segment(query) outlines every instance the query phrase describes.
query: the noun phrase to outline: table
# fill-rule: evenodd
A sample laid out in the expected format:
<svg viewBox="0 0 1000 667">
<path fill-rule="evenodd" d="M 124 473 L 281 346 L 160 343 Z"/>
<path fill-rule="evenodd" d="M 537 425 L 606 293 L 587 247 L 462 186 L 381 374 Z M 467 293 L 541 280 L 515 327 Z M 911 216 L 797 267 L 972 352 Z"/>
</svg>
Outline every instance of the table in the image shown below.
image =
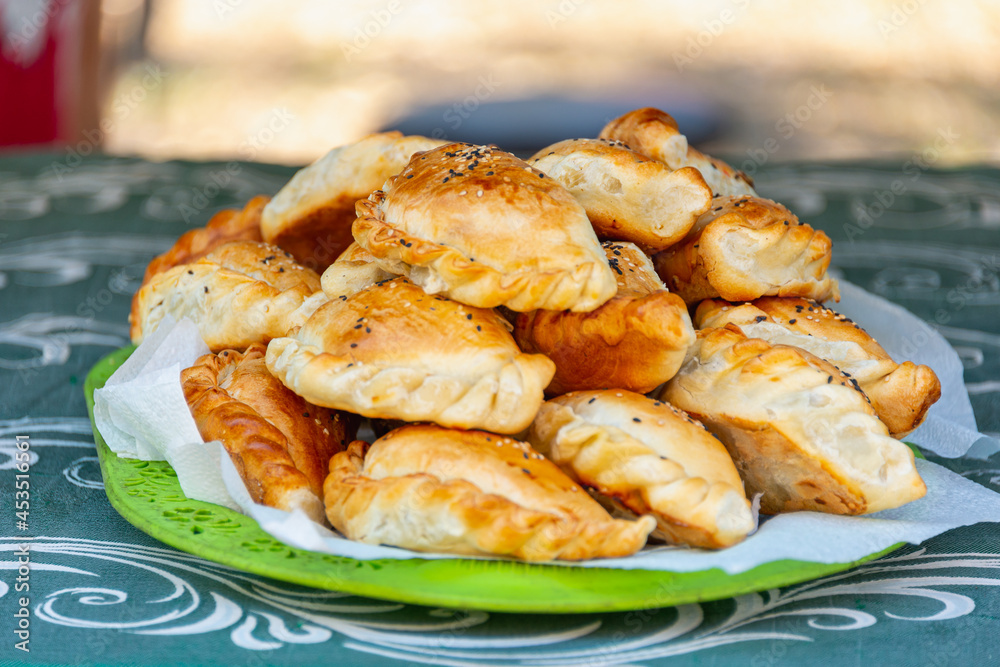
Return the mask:
<svg viewBox="0 0 1000 667">
<path fill-rule="evenodd" d="M 119 518 L 104 495 L 82 389 L 83 378 L 96 360 L 128 342 L 127 312 L 147 261 L 219 208 L 240 205 L 255 194 L 276 192 L 295 170 L 286 167 L 244 163 L 152 162 L 66 153 L 0 158 L 0 504 L 0 663 L 192 665 L 431 664 L 450 665 L 685 664 L 996 664 L 1000 650 L 996 621 L 1000 613 L 1000 528 L 990 523 L 959 529 L 838 576 L 736 599 L 643 611 L 589 615 L 539 616 L 432 609 L 306 589 L 231 570 L 162 545 Z M 834 263 L 844 277 L 903 305 L 935 325 L 960 352 L 980 429 L 995 436 L 1000 428 L 1000 169 L 937 171 L 902 159 L 899 163 L 767 166 L 757 174 L 760 191 L 783 202 L 835 240 Z M 995 443 L 984 439 L 976 448 L 982 459 L 933 460 L 1000 491 L 1000 455 Z M 29 442 L 30 506 L 25 529 L 18 529 L 15 510 L 17 442 Z M 20 597 L 29 596 L 29 654 L 15 648 Z M 30 571 L 18 570 L 23 544 L 29 544 Z"/>
</svg>

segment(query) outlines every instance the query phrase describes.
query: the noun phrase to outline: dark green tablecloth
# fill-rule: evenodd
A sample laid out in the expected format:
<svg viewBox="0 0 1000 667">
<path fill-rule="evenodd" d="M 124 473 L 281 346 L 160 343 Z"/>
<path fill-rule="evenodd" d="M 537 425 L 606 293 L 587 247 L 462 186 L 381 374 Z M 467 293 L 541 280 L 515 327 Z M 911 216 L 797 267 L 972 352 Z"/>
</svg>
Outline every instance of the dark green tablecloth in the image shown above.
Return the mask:
<svg viewBox="0 0 1000 667">
<path fill-rule="evenodd" d="M 0 160 L 0 508 L 0 663 L 192 665 L 427 664 L 559 665 L 564 664 L 882 664 L 905 665 L 996 664 L 1000 661 L 1000 577 L 1000 526 L 989 524 L 956 530 L 840 576 L 736 599 L 650 611 L 580 616 L 536 616 L 430 609 L 314 591 L 249 575 L 165 547 L 120 519 L 104 496 L 81 387 L 88 369 L 102 356 L 127 342 L 128 305 L 148 260 L 216 210 L 280 188 L 294 170 L 257 164 L 152 163 L 135 160 L 33 155 Z M 846 278 L 906 307 L 939 328 L 960 353 L 980 430 L 995 435 L 1000 429 L 1000 170 L 923 171 L 900 164 L 773 167 L 756 175 L 761 193 L 784 202 L 806 221 L 827 231 L 835 242 L 834 263 Z M 18 528 L 15 504 L 17 435 L 30 441 L 30 507 L 25 530 Z M 987 459 L 935 460 L 1000 491 L 999 454 Z M 28 597 L 30 654 L 16 649 L 20 597 Z M 30 574 L 18 570 L 18 549 L 30 543 Z"/>
</svg>

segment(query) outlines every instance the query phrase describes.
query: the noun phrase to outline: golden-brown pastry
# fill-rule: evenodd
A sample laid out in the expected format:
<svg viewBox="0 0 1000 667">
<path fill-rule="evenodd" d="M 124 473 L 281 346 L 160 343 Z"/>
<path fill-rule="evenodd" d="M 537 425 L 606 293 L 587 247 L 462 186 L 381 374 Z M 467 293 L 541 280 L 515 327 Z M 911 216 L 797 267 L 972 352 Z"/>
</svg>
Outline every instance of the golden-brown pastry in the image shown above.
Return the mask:
<svg viewBox="0 0 1000 667">
<path fill-rule="evenodd" d="M 747 337 L 763 339 L 772 344 L 791 345 L 805 350 L 835 365 L 864 391 L 876 412 L 894 438 L 902 438 L 922 423 L 930 406 L 941 397 L 940 382 L 931 368 L 907 361 L 900 365 L 863 329 L 847 317 L 807 299 L 795 298 L 765 297 L 750 303 L 739 305 L 719 300 L 707 300 L 699 304 L 696 314 L 697 328 L 722 327 L 730 323 L 737 325 Z"/>
<path fill-rule="evenodd" d="M 321 277 L 321 286 L 326 295 L 332 299 L 352 295 L 380 281 L 390 279 L 397 276 L 384 270 L 374 261 L 374 256 L 356 243 L 352 243 L 323 273 Z"/>
<path fill-rule="evenodd" d="M 831 257 L 832 243 L 827 235 L 801 222 L 785 207 L 769 200 L 753 197 L 721 197 L 713 200 L 712 209 L 701 217 L 684 241 L 654 256 L 656 270 L 669 288 L 691 305 L 705 298 L 719 297 L 732 301 L 747 301 L 763 296 L 802 296 L 821 301 L 829 299 L 839 300 L 838 284 L 826 274 Z"/>
<path fill-rule="evenodd" d="M 320 273 L 340 255 L 353 240 L 351 227 L 356 216 L 355 203 L 381 188 L 386 179 L 400 172 L 414 153 L 431 149 L 445 142 L 418 136 L 404 136 L 398 132 L 370 134 L 359 141 L 333 149 L 313 164 L 299 171 L 278 193 L 264 210 L 261 226 L 264 240 L 289 251 L 302 264 Z"/>
<path fill-rule="evenodd" d="M 343 450 L 356 435 L 357 418 L 352 415 L 311 405 L 285 387 L 267 371 L 264 361 L 265 346 L 258 344 L 250 347 L 243 353 L 233 350 L 203 356 L 181 374 L 182 387 L 199 432 L 206 441 L 218 440 L 222 442 L 255 502 L 285 510 L 300 509 L 317 522 L 324 523 L 323 486 L 331 456 Z"/>
<path fill-rule="evenodd" d="M 358 202 L 358 217 L 352 230 L 358 243 L 370 252 L 385 271 L 406 276 L 429 293 L 440 294 L 469 305 L 486 308 L 502 305 L 519 312 L 539 309 L 589 311 L 608 300 L 615 293 L 615 281 L 584 209 L 562 185 L 495 146 L 451 144 L 415 155 L 402 173 L 386 181 L 385 191 L 377 191 L 367 200 Z"/>
<path fill-rule="evenodd" d="M 320 276 L 298 264 L 286 252 L 267 244 L 249 241 L 237 241 L 219 247 L 194 263 L 179 265 L 156 275 L 133 296 L 130 318 L 132 342 L 138 344 L 168 314 L 178 321 L 185 316 L 194 321 L 206 344 L 214 351 L 230 348 L 242 349 L 254 343 L 265 343 L 272 338 L 283 335 L 292 327 L 300 325 L 327 299 L 320 289 Z"/>
<path fill-rule="evenodd" d="M 694 342 L 695 334 L 684 300 L 666 290 L 658 278 L 648 257 L 632 243 L 604 242 L 605 251 L 618 280 L 619 294 L 590 313 L 542 310 L 519 314 L 515 322 L 514 337 L 522 351 L 545 354 L 555 363 L 556 372 L 546 391 L 550 396 L 583 389 L 621 388 L 643 393 L 651 391 L 674 375 L 684 359 L 688 347 Z"/>
<path fill-rule="evenodd" d="M 923 496 L 927 489 L 916 471 L 913 452 L 905 445 L 891 438 L 865 397 L 835 366 L 801 349 L 747 338 L 732 324 L 726 328 L 701 330 L 691 355 L 660 396 L 703 422 L 727 446 L 745 483 L 748 496 L 762 491 L 761 512 L 774 513 L 800 510 L 856 515 L 897 507 Z"/>
<path fill-rule="evenodd" d="M 147 284 L 152 276 L 179 265 L 194 262 L 221 245 L 238 240 L 261 241 L 260 222 L 262 210 L 270 200 L 269 196 L 259 195 L 250 200 L 242 210 L 226 209 L 214 214 L 205 227 L 190 230 L 182 235 L 169 250 L 153 259 L 147 267 L 142 283 Z"/>
<path fill-rule="evenodd" d="M 451 430 L 432 425 L 415 425 L 399 428 L 370 445 L 356 440 L 347 451 L 333 456 L 324 489 L 329 521 L 348 538 L 372 544 L 387 544 L 420 551 L 507 556 L 530 561 L 573 560 L 631 555 L 641 549 L 656 522 L 649 516 L 635 521 L 615 520 L 557 467 L 525 443 L 481 431 Z"/>
<path fill-rule="evenodd" d="M 609 122 L 600 133 L 600 138 L 621 141 L 637 152 L 659 161 L 676 170 L 689 166 L 698 169 L 715 196 L 742 195 L 756 196 L 751 178 L 743 172 L 735 169 L 723 161 L 709 156 L 689 146 L 685 135 L 681 134 L 675 119 L 661 110 L 647 107 L 632 111 Z"/>
<path fill-rule="evenodd" d="M 571 478 L 592 489 L 617 508 L 624 508 L 638 515 L 651 514 L 657 519 L 658 529 L 655 535 L 674 543 L 707 548 L 722 548 L 740 542 L 754 527 L 754 518 L 737 470 L 724 446 L 699 423 L 671 405 L 628 391 L 604 390 L 567 393 L 542 405 L 530 431 L 529 441 L 540 452 L 564 469 Z"/>
<path fill-rule="evenodd" d="M 564 185 L 583 206 L 600 239 L 633 242 L 650 253 L 665 249 L 683 238 L 699 216 L 708 210 L 713 194 L 696 168 L 688 167 L 673 170 L 662 163 L 639 154 L 618 141 L 587 139 L 574 139 L 560 142 L 539 151 L 528 161 L 535 167 Z"/>
<path fill-rule="evenodd" d="M 465 306 L 443 297 L 428 295 L 403 277 L 376 284 L 351 296 L 333 299 L 322 307 L 299 329 L 268 344 L 267 367 L 288 387 L 315 404 L 342 409 L 369 417 L 431 422 L 462 428 L 481 428 L 502 433 L 516 433 L 529 425 L 543 399 L 543 390 L 555 372 L 553 362 L 541 355 L 522 354 L 499 315 L 493 311 Z"/>
</svg>

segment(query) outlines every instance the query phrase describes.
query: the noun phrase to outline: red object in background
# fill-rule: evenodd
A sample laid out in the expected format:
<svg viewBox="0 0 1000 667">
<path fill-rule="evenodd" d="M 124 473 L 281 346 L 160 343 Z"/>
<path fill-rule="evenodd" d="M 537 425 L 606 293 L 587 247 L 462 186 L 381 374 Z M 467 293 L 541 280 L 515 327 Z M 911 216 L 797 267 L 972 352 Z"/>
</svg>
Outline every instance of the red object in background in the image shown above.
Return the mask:
<svg viewBox="0 0 1000 667">
<path fill-rule="evenodd" d="M 0 0 L 0 147 L 63 144 L 77 140 L 82 125 L 88 122 L 87 100 L 94 99 L 93 90 L 88 90 L 84 69 L 87 32 L 91 27 L 88 20 L 89 9 L 97 6 L 86 0 Z"/>
</svg>

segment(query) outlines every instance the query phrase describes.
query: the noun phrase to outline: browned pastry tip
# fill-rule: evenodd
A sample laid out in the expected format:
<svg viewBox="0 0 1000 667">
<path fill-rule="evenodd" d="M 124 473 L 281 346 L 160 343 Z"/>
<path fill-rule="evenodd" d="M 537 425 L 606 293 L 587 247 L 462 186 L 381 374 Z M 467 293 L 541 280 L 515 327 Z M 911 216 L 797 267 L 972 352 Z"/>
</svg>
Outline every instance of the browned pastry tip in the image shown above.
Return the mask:
<svg viewBox="0 0 1000 667">
<path fill-rule="evenodd" d="M 199 432 L 206 441 L 219 440 L 227 450 L 255 502 L 286 510 L 301 509 L 315 520 L 323 522 L 322 489 L 330 458 L 354 438 L 357 428 L 357 416 L 312 405 L 286 388 L 268 372 L 264 363 L 265 347 L 259 344 L 249 347 L 243 354 L 233 349 L 203 356 L 181 374 L 182 387 Z"/>
</svg>

